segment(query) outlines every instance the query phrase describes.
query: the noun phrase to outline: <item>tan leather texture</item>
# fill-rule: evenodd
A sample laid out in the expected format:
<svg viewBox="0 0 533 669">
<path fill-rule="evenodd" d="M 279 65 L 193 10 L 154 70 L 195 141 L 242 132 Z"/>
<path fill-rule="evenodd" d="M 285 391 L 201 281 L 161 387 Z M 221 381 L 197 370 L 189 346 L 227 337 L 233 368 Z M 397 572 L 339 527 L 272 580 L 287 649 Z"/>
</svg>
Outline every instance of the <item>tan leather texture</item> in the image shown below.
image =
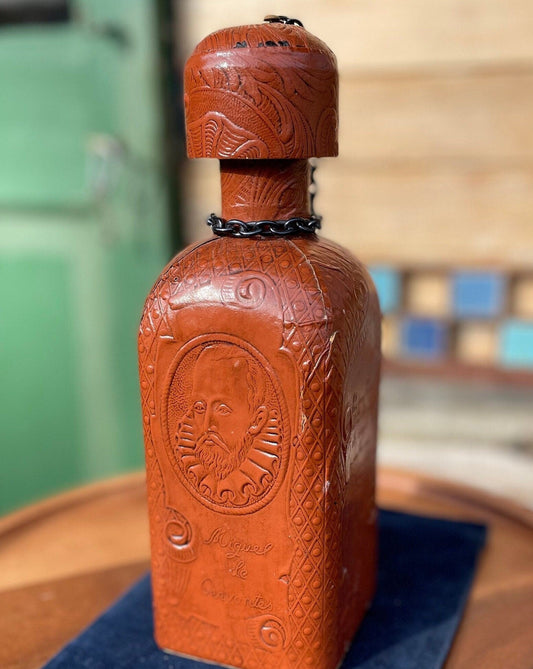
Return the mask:
<svg viewBox="0 0 533 669">
<path fill-rule="evenodd" d="M 247 669 L 335 669 L 371 601 L 374 589 L 376 556 L 375 458 L 380 355 L 380 313 L 376 293 L 368 273 L 358 261 L 340 247 L 313 234 L 302 233 L 281 238 L 260 236 L 246 239 L 214 236 L 179 253 L 163 272 L 146 300 L 139 336 L 140 375 L 145 436 L 156 639 L 161 648 L 225 665 Z M 281 219 L 308 213 L 308 167 L 297 147 L 289 160 L 222 160 L 223 214 L 254 221 L 262 217 Z M 248 27 L 222 33 L 225 41 L 256 33 Z M 186 119 L 189 138 L 197 132 L 196 115 Z M 199 50 L 220 44 L 214 35 Z M 245 100 L 248 89 L 245 83 L 237 92 Z M 218 113 L 218 97 L 212 97 L 212 112 Z M 268 52 L 276 63 L 276 47 Z"/>
</svg>

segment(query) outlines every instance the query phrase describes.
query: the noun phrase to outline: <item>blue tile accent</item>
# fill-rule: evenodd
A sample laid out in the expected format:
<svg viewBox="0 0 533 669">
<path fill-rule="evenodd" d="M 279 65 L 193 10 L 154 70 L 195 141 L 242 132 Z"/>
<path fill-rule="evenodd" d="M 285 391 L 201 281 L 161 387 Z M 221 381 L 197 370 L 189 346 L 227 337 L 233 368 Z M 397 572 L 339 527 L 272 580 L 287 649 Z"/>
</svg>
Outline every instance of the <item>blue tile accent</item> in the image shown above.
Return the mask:
<svg viewBox="0 0 533 669">
<path fill-rule="evenodd" d="M 378 293 L 382 313 L 389 313 L 398 309 L 400 304 L 401 284 L 401 280 L 399 272 L 391 267 L 381 266 L 370 267 L 370 272 Z"/>
<path fill-rule="evenodd" d="M 435 319 L 423 318 L 408 318 L 404 319 L 401 330 L 401 347 L 403 355 L 407 357 L 436 360 L 442 358 L 447 354 L 448 338 L 448 330 L 447 325 L 443 322 Z"/>
<path fill-rule="evenodd" d="M 466 318 L 494 318 L 500 315 L 504 307 L 506 284 L 505 277 L 500 274 L 487 272 L 463 271 L 454 273 L 452 277 L 452 297 L 453 311 L 456 316 Z"/>
<path fill-rule="evenodd" d="M 500 333 L 500 358 L 502 365 L 515 368 L 533 368 L 533 321 L 510 320 L 503 323 Z"/>
</svg>

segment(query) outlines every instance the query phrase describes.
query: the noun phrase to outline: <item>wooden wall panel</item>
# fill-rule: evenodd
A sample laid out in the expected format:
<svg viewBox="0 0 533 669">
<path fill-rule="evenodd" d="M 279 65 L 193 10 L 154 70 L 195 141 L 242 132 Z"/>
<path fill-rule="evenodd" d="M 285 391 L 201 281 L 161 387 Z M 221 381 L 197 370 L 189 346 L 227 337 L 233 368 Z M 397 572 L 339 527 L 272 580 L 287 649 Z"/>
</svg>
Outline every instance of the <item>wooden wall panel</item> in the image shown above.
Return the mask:
<svg viewBox="0 0 533 669">
<path fill-rule="evenodd" d="M 336 53 L 342 70 L 399 67 L 428 67 L 433 65 L 466 64 L 491 64 L 495 61 L 533 61 L 533 3 L 529 0 L 286 0 L 249 0 L 242 2 L 223 0 L 178 0 L 182 13 L 182 22 L 187 28 L 183 35 L 183 45 L 186 54 L 206 34 L 224 26 L 261 22 L 266 14 L 279 13 L 299 18 L 307 28 L 328 43 Z"/>
<path fill-rule="evenodd" d="M 410 265 L 444 264 L 463 265 L 502 262 L 510 265 L 529 266 L 533 264 L 532 242 L 533 238 L 533 169 L 413 169 L 401 168 L 379 169 L 374 171 L 353 169 L 343 161 L 329 160 L 317 176 L 320 182 L 317 210 L 326 216 L 325 233 L 359 253 L 368 262 L 386 260 Z"/>
<path fill-rule="evenodd" d="M 214 159 L 200 159 L 196 160 L 188 160 L 184 177 L 184 186 L 183 191 L 187 196 L 182 206 L 184 216 L 185 232 L 186 241 L 195 241 L 210 235 L 209 230 L 205 223 L 207 216 L 212 212 L 221 214 L 221 199 L 219 169 L 219 161 Z"/>
<path fill-rule="evenodd" d="M 425 161 L 512 162 L 525 160 L 533 163 L 533 67 L 530 71 L 461 75 L 425 74 L 421 76 L 399 75 L 360 77 L 343 73 L 340 89 L 340 144 L 341 156 L 361 163 L 378 161 L 391 162 L 421 160 Z"/>
<path fill-rule="evenodd" d="M 437 169 L 394 167 L 371 170 L 359 169 L 343 159 L 322 159 L 316 175 L 319 186 L 315 209 L 324 216 L 323 234 L 345 245 L 367 262 L 387 262 L 416 266 L 460 264 L 465 265 L 499 264 L 521 267 L 533 267 L 533 169 L 512 168 L 506 169 L 463 169 L 449 168 Z M 203 222 L 211 210 L 219 211 L 220 197 L 217 161 L 191 161 L 188 182 L 190 198 L 186 216 L 190 222 L 189 233 L 195 240 L 209 233 Z"/>
</svg>

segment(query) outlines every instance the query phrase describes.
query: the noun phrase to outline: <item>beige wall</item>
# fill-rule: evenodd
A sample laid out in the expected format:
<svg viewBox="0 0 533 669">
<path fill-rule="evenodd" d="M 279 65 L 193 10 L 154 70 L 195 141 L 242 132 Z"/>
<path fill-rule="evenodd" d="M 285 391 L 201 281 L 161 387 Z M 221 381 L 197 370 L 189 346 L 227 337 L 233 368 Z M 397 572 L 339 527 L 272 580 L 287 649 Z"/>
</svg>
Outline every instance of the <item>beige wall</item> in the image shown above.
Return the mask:
<svg viewBox="0 0 533 669">
<path fill-rule="evenodd" d="M 340 158 L 320 161 L 317 177 L 320 186 L 315 208 L 324 215 L 323 233 L 346 245 L 368 262 L 392 262 L 411 265 L 443 264 L 533 266 L 533 1 L 524 0 L 288 0 L 177 0 L 182 13 L 182 49 L 185 56 L 203 36 L 223 26 L 260 22 L 265 14 L 280 13 L 299 18 L 311 32 L 323 39 L 336 52 L 341 76 L 340 103 Z M 208 233 L 202 222 L 210 211 L 220 211 L 216 160 L 190 164 L 188 179 L 187 232 L 190 241 Z"/>
</svg>

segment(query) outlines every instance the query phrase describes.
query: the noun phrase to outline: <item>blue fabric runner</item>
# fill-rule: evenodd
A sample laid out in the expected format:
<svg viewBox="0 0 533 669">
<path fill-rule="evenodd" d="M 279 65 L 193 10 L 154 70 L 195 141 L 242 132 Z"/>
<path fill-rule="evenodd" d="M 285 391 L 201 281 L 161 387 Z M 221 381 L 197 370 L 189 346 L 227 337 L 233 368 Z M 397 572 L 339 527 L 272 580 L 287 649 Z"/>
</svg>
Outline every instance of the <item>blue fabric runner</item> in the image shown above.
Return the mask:
<svg viewBox="0 0 533 669">
<path fill-rule="evenodd" d="M 477 556 L 485 541 L 486 529 L 479 525 L 422 517 L 389 511 L 380 511 L 380 555 L 377 593 L 372 607 L 365 619 L 342 665 L 342 669 L 439 669 L 444 663 L 460 620 L 474 573 Z M 166 654 L 159 650 L 153 641 L 150 581 L 148 574 L 46 665 L 45 669 L 208 669 L 214 665 Z"/>
</svg>

